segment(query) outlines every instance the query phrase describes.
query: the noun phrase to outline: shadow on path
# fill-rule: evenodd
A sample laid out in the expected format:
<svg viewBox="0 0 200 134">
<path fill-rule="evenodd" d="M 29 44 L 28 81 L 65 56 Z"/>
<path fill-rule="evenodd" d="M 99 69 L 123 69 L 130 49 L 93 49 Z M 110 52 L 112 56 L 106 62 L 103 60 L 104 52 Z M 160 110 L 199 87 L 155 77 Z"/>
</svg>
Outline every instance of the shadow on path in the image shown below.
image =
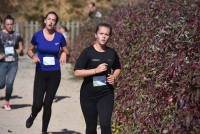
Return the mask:
<svg viewBox="0 0 200 134">
<path fill-rule="evenodd" d="M 48 134 L 80 134 L 82 133 L 71 130 L 66 129 L 62 129 L 61 132 L 48 132 Z"/>
<path fill-rule="evenodd" d="M 23 97 L 16 95 L 12 96 L 11 95 L 11 99 L 22 99 Z M 0 97 L 0 100 L 4 100 L 6 98 L 4 97 Z"/>
<path fill-rule="evenodd" d="M 27 107 L 31 107 L 33 105 L 27 104 L 11 104 L 11 108 L 13 109 L 17 109 Z"/>
<path fill-rule="evenodd" d="M 66 98 L 72 98 L 69 96 L 55 96 L 54 101 L 55 103 L 60 101 Z"/>
</svg>

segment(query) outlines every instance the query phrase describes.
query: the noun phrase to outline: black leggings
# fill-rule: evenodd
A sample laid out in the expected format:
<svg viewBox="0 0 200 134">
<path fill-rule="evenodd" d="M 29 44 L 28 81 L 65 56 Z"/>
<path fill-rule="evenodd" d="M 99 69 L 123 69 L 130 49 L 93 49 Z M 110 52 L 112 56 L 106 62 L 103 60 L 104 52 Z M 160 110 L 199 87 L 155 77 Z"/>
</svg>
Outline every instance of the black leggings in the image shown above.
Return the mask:
<svg viewBox="0 0 200 134">
<path fill-rule="evenodd" d="M 97 126 L 97 118 L 99 117 L 100 124 L 101 130 L 101 134 L 112 134 L 111 125 L 111 120 L 113 108 L 114 102 L 114 94 L 108 94 L 96 100 L 90 100 L 83 97 L 81 99 L 81 106 L 83 114 L 85 119 L 86 125 L 86 134 L 97 134 L 97 130 L 96 132 Z"/>
<path fill-rule="evenodd" d="M 36 70 L 35 78 L 34 83 L 33 100 L 32 112 L 32 116 L 35 118 L 40 111 L 43 105 L 43 114 L 42 131 L 47 131 L 47 130 L 51 115 L 51 108 L 53 101 L 54 98 L 61 80 L 61 72 L 59 71 L 46 71 L 48 72 L 40 71 Z"/>
</svg>

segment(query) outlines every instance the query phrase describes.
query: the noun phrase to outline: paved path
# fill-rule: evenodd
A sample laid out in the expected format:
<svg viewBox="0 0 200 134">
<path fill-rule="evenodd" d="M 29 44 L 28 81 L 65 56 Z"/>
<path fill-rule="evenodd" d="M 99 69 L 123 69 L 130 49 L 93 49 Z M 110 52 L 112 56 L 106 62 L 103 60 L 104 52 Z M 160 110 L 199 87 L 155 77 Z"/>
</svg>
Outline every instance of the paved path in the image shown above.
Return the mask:
<svg viewBox="0 0 200 134">
<path fill-rule="evenodd" d="M 33 90 L 34 68 L 34 64 L 26 57 L 20 58 L 19 67 L 18 73 L 14 84 L 14 88 L 12 97 L 11 101 L 13 110 L 9 111 L 5 111 L 4 109 L 0 108 L 0 134 L 40 134 L 41 132 L 42 114 L 42 110 L 38 115 L 33 125 L 30 129 L 25 128 L 25 119 L 29 116 L 31 109 Z M 52 107 L 52 114 L 50 122 L 48 131 L 53 134 L 84 134 L 85 127 L 83 118 L 80 107 L 79 98 L 79 91 L 81 83 L 81 80 L 75 79 L 72 73 L 72 67 L 68 64 L 63 66 L 62 67 L 62 77 L 61 81 L 60 86 L 57 93 L 56 98 Z M 2 98 L 4 95 L 5 90 L 0 90 L 0 106 L 2 106 L 4 102 Z"/>
</svg>

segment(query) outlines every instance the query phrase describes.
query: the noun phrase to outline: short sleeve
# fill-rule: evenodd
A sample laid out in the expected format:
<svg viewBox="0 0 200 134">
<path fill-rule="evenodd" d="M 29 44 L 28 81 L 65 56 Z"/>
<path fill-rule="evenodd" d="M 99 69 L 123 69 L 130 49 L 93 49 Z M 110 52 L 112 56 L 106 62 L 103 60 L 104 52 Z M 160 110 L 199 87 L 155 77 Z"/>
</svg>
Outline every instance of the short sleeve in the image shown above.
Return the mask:
<svg viewBox="0 0 200 134">
<path fill-rule="evenodd" d="M 67 46 L 66 40 L 65 39 L 63 35 L 61 35 L 61 47 L 63 47 Z"/>
<path fill-rule="evenodd" d="M 37 45 L 37 39 L 36 41 L 37 34 L 35 32 L 31 40 L 32 45 L 35 45 L 33 46 Z"/>
<path fill-rule="evenodd" d="M 113 70 L 117 69 L 121 69 L 121 65 L 120 62 L 119 57 L 116 51 L 115 52 L 115 58 L 112 68 Z"/>
<path fill-rule="evenodd" d="M 75 65 L 74 70 L 82 69 L 86 69 L 88 60 L 87 51 L 87 49 L 84 49 L 76 61 Z"/>
<path fill-rule="evenodd" d="M 23 39 L 21 35 L 19 34 L 17 34 L 17 42 L 20 43 L 18 42 L 23 42 Z"/>
</svg>

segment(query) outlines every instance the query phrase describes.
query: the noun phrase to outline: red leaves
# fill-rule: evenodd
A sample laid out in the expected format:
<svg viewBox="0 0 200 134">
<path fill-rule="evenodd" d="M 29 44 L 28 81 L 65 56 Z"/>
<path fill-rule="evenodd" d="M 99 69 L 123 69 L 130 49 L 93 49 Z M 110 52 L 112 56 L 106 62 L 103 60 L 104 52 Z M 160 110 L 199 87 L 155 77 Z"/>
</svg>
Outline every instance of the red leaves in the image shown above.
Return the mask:
<svg viewBox="0 0 200 134">
<path fill-rule="evenodd" d="M 116 9 L 107 20 L 113 25 L 113 35 L 109 45 L 118 51 L 123 66 L 121 75 L 117 84 L 118 90 L 116 90 L 116 101 L 114 115 L 114 123 L 121 125 L 122 132 L 129 133 L 135 132 L 140 133 L 193 133 L 200 131 L 200 75 L 200 36 L 199 27 L 200 22 L 199 18 L 200 14 L 199 7 L 194 0 L 149 0 L 143 4 L 137 7 L 124 7 L 120 9 Z M 81 38 L 82 44 L 87 44 L 88 36 L 93 34 L 87 31 L 84 32 Z M 78 44 L 76 51 L 85 46 Z M 86 29 L 92 29 L 91 24 Z"/>
<path fill-rule="evenodd" d="M 192 93 L 189 91 L 191 90 L 190 85 L 191 78 L 194 72 L 199 66 L 200 53 L 199 44 L 195 45 L 197 41 L 196 37 L 200 37 L 199 33 L 195 32 L 197 28 L 196 25 L 197 19 L 196 15 L 197 7 L 194 3 L 194 1 L 185 1 L 185 3 L 177 0 L 173 1 L 150 1 L 140 7 L 135 8 L 127 7 L 113 13 L 111 19 L 115 30 L 111 44 L 113 47 L 117 48 L 120 53 L 121 58 L 124 65 L 129 65 L 129 67 L 124 67 L 122 76 L 120 78 L 117 93 L 117 104 L 114 115 L 115 119 L 124 125 L 123 131 L 127 132 L 130 127 L 126 127 L 128 122 L 132 121 L 135 124 L 139 124 L 140 133 L 144 132 L 149 133 L 153 132 L 162 133 L 166 132 L 170 133 L 183 132 L 183 131 L 188 132 L 197 131 L 193 129 L 199 125 L 200 118 L 193 118 L 193 116 L 180 116 L 179 113 L 183 114 L 190 110 L 190 106 L 199 107 L 199 105 L 195 96 L 196 90 Z M 128 115 L 127 114 L 126 108 L 133 112 Z M 200 114 L 198 108 L 194 111 Z M 190 122 L 196 122 L 196 125 Z M 120 42 L 120 46 L 116 44 Z M 193 93 L 193 97 L 189 95 Z M 130 101 L 132 105 L 130 108 Z M 192 102 L 186 100 L 192 100 Z"/>
</svg>

